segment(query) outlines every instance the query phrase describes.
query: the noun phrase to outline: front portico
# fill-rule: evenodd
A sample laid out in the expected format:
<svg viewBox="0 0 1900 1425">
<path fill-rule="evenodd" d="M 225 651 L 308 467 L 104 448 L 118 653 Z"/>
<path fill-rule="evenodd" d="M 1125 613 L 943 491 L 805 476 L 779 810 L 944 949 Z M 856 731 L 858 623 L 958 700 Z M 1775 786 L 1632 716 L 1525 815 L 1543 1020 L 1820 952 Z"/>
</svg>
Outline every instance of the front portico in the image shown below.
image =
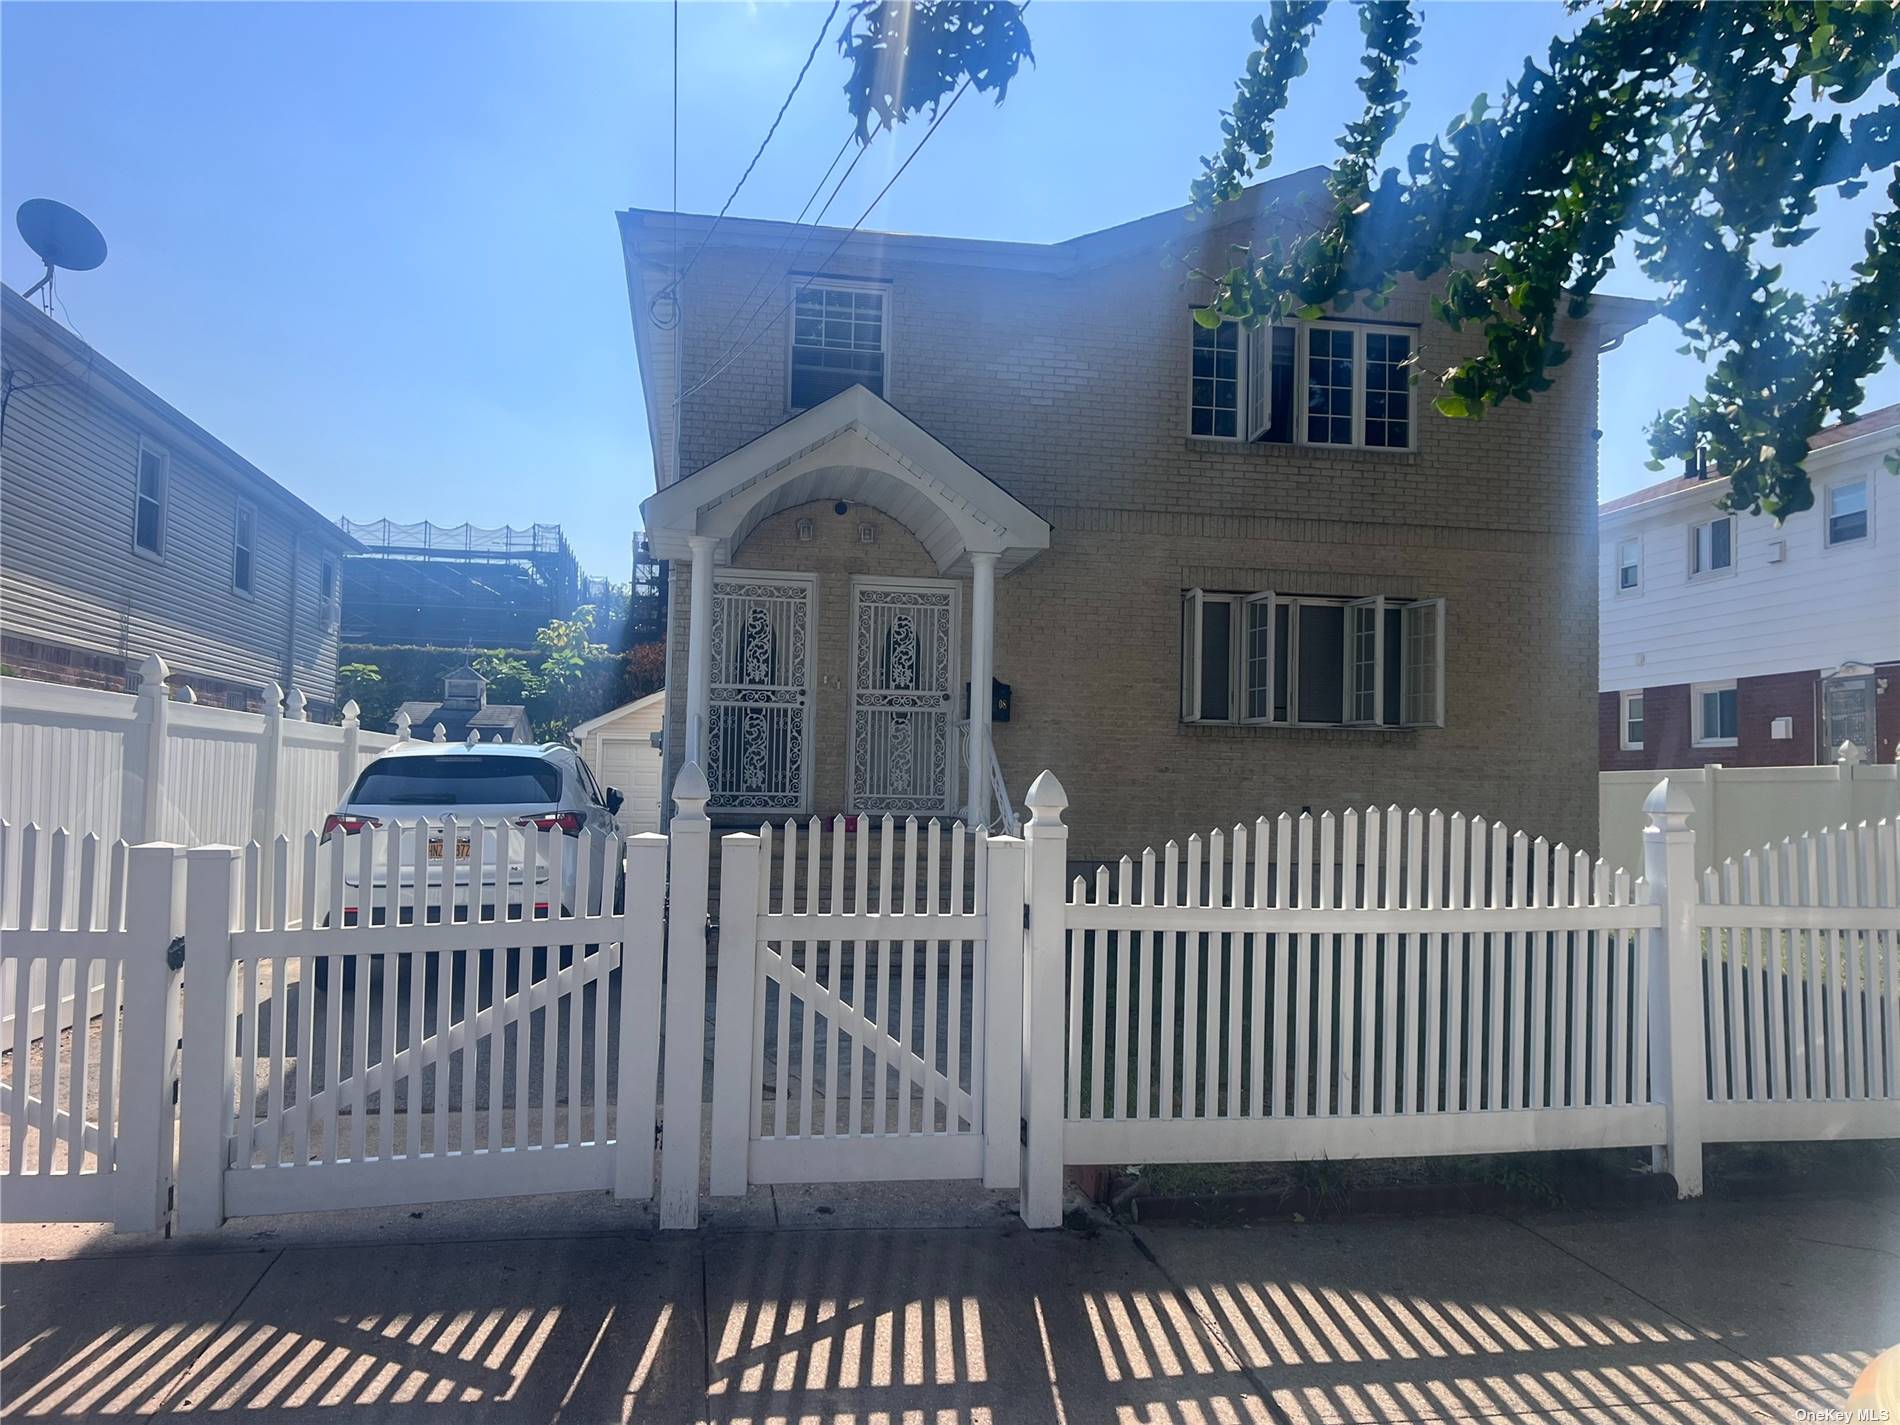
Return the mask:
<svg viewBox="0 0 1900 1425">
<path fill-rule="evenodd" d="M 965 816 L 973 826 L 991 820 L 990 689 L 996 582 L 1048 547 L 1051 529 L 1043 519 L 878 396 L 856 385 L 650 497 L 642 509 L 654 554 L 688 566 L 684 746 L 673 762 L 698 761 L 712 784 L 712 810 L 773 816 L 854 812 Z M 978 692 L 959 737 L 965 679 Z M 840 765 L 845 773 L 817 786 L 813 769 Z"/>
</svg>

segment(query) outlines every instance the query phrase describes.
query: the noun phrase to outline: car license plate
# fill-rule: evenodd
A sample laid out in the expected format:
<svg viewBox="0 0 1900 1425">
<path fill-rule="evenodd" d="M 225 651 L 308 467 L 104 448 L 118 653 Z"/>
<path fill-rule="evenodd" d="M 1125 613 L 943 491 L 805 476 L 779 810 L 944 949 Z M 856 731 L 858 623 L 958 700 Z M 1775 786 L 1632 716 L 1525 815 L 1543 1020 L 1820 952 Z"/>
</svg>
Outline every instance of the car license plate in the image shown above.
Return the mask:
<svg viewBox="0 0 1900 1425">
<path fill-rule="evenodd" d="M 444 839 L 439 837 L 433 837 L 428 844 L 428 858 L 432 861 L 441 861 L 444 855 Z M 470 838 L 458 837 L 456 842 L 455 857 L 459 860 L 466 860 L 470 854 Z"/>
</svg>

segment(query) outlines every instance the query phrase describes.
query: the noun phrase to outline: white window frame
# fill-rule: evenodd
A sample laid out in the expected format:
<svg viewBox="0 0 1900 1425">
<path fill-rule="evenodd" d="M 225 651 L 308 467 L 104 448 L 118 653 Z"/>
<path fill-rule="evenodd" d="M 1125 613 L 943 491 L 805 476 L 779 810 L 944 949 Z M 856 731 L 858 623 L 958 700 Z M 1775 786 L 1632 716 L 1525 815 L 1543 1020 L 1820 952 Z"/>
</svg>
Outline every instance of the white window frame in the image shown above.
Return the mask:
<svg viewBox="0 0 1900 1425">
<path fill-rule="evenodd" d="M 1416 451 L 1419 409 L 1415 386 L 1408 396 L 1407 443 L 1402 446 L 1368 446 L 1365 439 L 1367 359 L 1366 338 L 1369 334 L 1402 335 L 1409 339 L 1413 358 L 1419 351 L 1419 328 L 1399 325 L 1322 320 L 1296 322 L 1293 401 L 1297 443 L 1318 448 L 1400 453 Z M 1343 331 L 1352 334 L 1353 386 L 1352 439 L 1350 445 L 1312 441 L 1309 436 L 1308 368 L 1310 355 L 1306 334 L 1313 330 Z"/>
<path fill-rule="evenodd" d="M 246 598 L 255 598 L 257 575 L 257 536 L 258 528 L 256 507 L 251 501 L 239 500 L 235 507 L 233 521 L 233 539 L 231 569 L 231 585 L 234 593 Z M 240 551 L 246 558 L 248 569 L 248 583 L 240 583 L 238 577 Z M 245 521 L 248 514 L 250 534 L 247 541 L 244 534 Z"/>
<path fill-rule="evenodd" d="M 167 449 L 141 435 L 138 444 L 134 468 L 134 502 L 131 545 L 134 555 L 162 563 L 168 541 L 169 491 L 171 457 Z M 139 542 L 139 510 L 145 498 L 142 486 L 142 474 L 147 453 L 157 456 L 159 463 L 158 493 L 155 499 L 157 510 L 157 547 L 146 547 Z"/>
<path fill-rule="evenodd" d="M 1401 653 L 1400 726 L 1442 728 L 1445 724 L 1446 601 L 1441 597 L 1413 601 L 1401 607 Z M 1433 657 L 1429 668 L 1420 671 L 1411 655 L 1412 623 L 1420 619 L 1430 619 Z M 1421 674 L 1428 682 L 1426 691 L 1431 704 L 1423 717 L 1413 717 L 1411 710 L 1417 680 Z"/>
<path fill-rule="evenodd" d="M 795 414 L 809 408 L 796 405 L 793 400 L 794 378 L 793 366 L 796 349 L 797 298 L 808 291 L 828 290 L 875 293 L 880 297 L 882 306 L 882 335 L 880 397 L 888 402 L 891 397 L 891 370 L 893 339 L 893 300 L 891 284 L 884 282 L 831 278 L 817 279 L 804 278 L 792 281 L 787 310 L 785 364 L 785 399 L 788 412 Z"/>
<path fill-rule="evenodd" d="M 1361 597 L 1215 592 L 1196 587 L 1182 593 L 1181 721 L 1193 725 L 1390 730 L 1444 727 L 1445 694 L 1445 599 L 1402 599 L 1384 595 Z M 1343 609 L 1341 719 L 1337 723 L 1299 720 L 1299 644 L 1300 610 L 1307 606 Z M 1435 659 L 1425 675 L 1430 679 L 1431 712 L 1424 719 L 1406 720 L 1411 678 L 1419 676 L 1401 644 L 1399 721 L 1385 722 L 1386 614 L 1398 611 L 1404 638 L 1412 618 L 1429 617 L 1434 620 Z M 1203 610 L 1216 602 L 1231 606 L 1228 716 L 1209 718 L 1200 704 L 1202 681 Z M 1373 719 L 1353 719 L 1354 685 L 1353 609 L 1372 609 L 1374 618 Z M 1255 611 L 1266 620 L 1264 716 L 1248 715 L 1255 686 L 1250 681 L 1249 637 Z M 1278 720 L 1273 714 L 1279 690 L 1273 681 L 1279 659 L 1277 614 L 1283 607 L 1288 615 L 1285 700 L 1288 716 Z"/>
<path fill-rule="evenodd" d="M 1630 709 L 1632 700 L 1645 700 L 1645 689 L 1623 690 L 1619 695 L 1619 744 L 1622 751 L 1641 751 L 1645 745 L 1642 737 L 1633 739 L 1630 735 Z M 1646 738 L 1646 701 L 1644 701 L 1644 735 Z"/>
<path fill-rule="evenodd" d="M 1694 522 L 1688 526 L 1688 541 L 1686 553 L 1688 579 L 1692 581 L 1729 577 L 1735 574 L 1739 561 L 1739 529 L 1734 515 L 1719 515 Z M 1730 529 L 1729 562 L 1720 568 L 1702 569 L 1698 567 L 1700 555 L 1700 531 L 1726 521 Z"/>
<path fill-rule="evenodd" d="M 1419 348 L 1420 328 L 1404 325 L 1291 319 L 1284 322 L 1264 321 L 1238 334 L 1236 372 L 1236 433 L 1233 437 L 1193 431 L 1193 343 L 1194 311 L 1203 309 L 1204 304 L 1189 307 L 1188 379 L 1183 410 L 1188 438 L 1240 445 L 1259 443 L 1272 422 L 1272 331 L 1282 325 L 1293 333 L 1293 391 L 1291 399 L 1292 440 L 1272 443 L 1338 450 L 1360 450 L 1376 453 L 1404 453 L 1417 451 L 1419 406 L 1415 387 L 1409 397 L 1406 446 L 1369 446 L 1365 444 L 1366 367 L 1365 338 L 1368 334 L 1406 335 L 1415 357 Z M 1353 333 L 1353 439 L 1350 445 L 1322 442 L 1308 441 L 1305 393 L 1306 332 L 1318 328 Z M 1257 386 L 1254 377 L 1257 364 L 1264 364 L 1268 376 Z"/>
<path fill-rule="evenodd" d="M 1612 571 L 1613 591 L 1619 597 L 1641 594 L 1643 585 L 1643 541 L 1640 534 L 1618 540 L 1615 546 Z M 1626 567 L 1634 567 L 1636 574 L 1636 582 L 1626 587 L 1622 582 L 1622 573 Z M 1634 560 L 1626 565 L 1623 556 L 1625 548 L 1634 548 Z"/>
<path fill-rule="evenodd" d="M 1823 527 L 1824 548 L 1830 549 L 1872 544 L 1874 532 L 1874 481 L 1869 475 L 1843 477 L 1827 484 L 1823 499 Z M 1854 485 L 1860 485 L 1864 491 L 1865 532 L 1856 538 L 1837 540 L 1833 537 L 1832 527 L 1835 516 L 1833 511 L 1834 499 L 1838 490 Z"/>
<path fill-rule="evenodd" d="M 1696 747 L 1733 747 L 1738 745 L 1740 724 L 1739 691 L 1737 681 L 1732 680 L 1694 684 L 1690 688 L 1692 723 L 1692 744 Z M 1718 693 L 1731 690 L 1736 693 L 1737 735 L 1733 737 L 1706 736 L 1704 727 L 1703 698 L 1706 694 Z"/>
<path fill-rule="evenodd" d="M 319 585 L 319 601 L 322 606 L 320 617 L 324 629 L 335 628 L 340 622 L 341 589 L 340 582 L 340 564 L 334 555 L 324 555 L 320 562 Z M 327 596 L 322 592 L 325 579 L 330 587 Z"/>
<path fill-rule="evenodd" d="M 1342 675 L 1342 726 L 1378 726 L 1384 721 L 1384 646 L 1386 601 L 1383 595 L 1347 601 L 1345 605 L 1345 622 L 1342 633 L 1342 655 L 1344 665 Z M 1372 616 L 1372 654 L 1370 687 L 1362 687 L 1358 680 L 1356 615 L 1369 611 Z M 1354 717 L 1355 707 L 1363 692 L 1371 698 L 1371 714 L 1370 718 Z"/>
</svg>

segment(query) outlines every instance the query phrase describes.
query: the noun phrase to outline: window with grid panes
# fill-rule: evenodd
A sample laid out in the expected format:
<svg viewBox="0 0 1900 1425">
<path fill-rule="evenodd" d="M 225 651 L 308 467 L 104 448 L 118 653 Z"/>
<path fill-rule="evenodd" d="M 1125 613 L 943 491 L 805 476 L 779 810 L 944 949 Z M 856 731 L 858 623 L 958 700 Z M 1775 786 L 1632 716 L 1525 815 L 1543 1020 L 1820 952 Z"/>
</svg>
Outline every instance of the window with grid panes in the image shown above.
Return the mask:
<svg viewBox="0 0 1900 1425">
<path fill-rule="evenodd" d="M 1411 358 L 1412 342 L 1410 335 L 1395 332 L 1367 331 L 1365 335 L 1365 394 L 1364 445 L 1371 447 L 1406 449 L 1410 443 L 1410 390 L 1408 369 L 1403 365 Z"/>
<path fill-rule="evenodd" d="M 1229 320 L 1212 329 L 1193 323 L 1191 406 L 1191 433 L 1198 436 L 1233 438 L 1238 436 L 1240 380 L 1240 327 Z"/>
<path fill-rule="evenodd" d="M 813 284 L 798 291 L 794 303 L 789 404 L 795 409 L 808 409 L 853 386 L 861 384 L 878 396 L 884 396 L 886 351 L 886 295 L 882 290 Z"/>
<path fill-rule="evenodd" d="M 1308 329 L 1306 373 L 1306 438 L 1309 444 L 1353 445 L 1354 403 L 1354 332 L 1346 329 L 1316 327 Z"/>
</svg>

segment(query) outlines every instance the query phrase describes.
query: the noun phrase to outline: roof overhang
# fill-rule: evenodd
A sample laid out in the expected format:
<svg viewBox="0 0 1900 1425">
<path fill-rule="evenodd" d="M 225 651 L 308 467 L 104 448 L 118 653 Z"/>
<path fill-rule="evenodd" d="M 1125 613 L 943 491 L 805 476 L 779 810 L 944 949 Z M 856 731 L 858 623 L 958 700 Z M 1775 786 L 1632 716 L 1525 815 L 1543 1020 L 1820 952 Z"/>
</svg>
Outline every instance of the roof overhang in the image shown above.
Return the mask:
<svg viewBox="0 0 1900 1425">
<path fill-rule="evenodd" d="M 665 689 L 661 689 L 614 708 L 571 729 L 568 735 L 575 742 L 587 735 L 603 728 L 625 715 L 664 699 Z"/>
<path fill-rule="evenodd" d="M 656 556 L 665 559 L 690 558 L 693 538 L 712 539 L 714 562 L 727 562 L 761 521 L 792 507 L 820 500 L 843 500 L 873 506 L 906 525 L 926 548 L 942 574 L 967 571 L 971 553 L 994 553 L 999 575 L 1008 573 L 1050 546 L 1049 523 L 892 406 L 863 387 L 855 385 L 648 498 L 642 507 L 648 538 Z"/>
</svg>

